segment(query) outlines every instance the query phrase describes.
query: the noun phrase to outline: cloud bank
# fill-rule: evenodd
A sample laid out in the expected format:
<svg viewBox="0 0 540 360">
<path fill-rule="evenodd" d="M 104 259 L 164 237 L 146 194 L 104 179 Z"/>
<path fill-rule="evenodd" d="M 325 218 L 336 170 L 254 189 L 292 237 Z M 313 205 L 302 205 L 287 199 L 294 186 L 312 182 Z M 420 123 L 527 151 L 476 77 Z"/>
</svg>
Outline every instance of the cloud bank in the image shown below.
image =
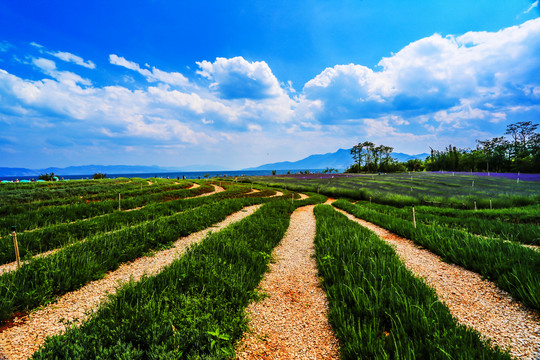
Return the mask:
<svg viewBox="0 0 540 360">
<path fill-rule="evenodd" d="M 94 62 L 64 51 L 50 51 L 38 44 L 32 44 L 38 55 L 16 54 L 42 76 L 25 77 L 0 69 L 0 129 L 5 132 L 15 129 L 28 132 L 27 145 L 54 153 L 81 146 L 89 151 L 97 146 L 133 153 L 135 149 L 152 148 L 172 154 L 179 149 L 198 149 L 208 155 L 220 148 L 229 151 L 229 166 L 248 166 L 250 152 L 289 154 L 291 149 L 304 149 L 304 153 L 332 151 L 341 146 L 350 146 L 361 139 L 384 143 L 406 152 L 422 152 L 430 146 L 444 146 L 448 141 L 463 146 L 474 146 L 474 139 L 500 135 L 508 123 L 523 120 L 537 121 L 540 113 L 540 18 L 495 32 L 470 32 L 459 36 L 435 34 L 411 43 L 391 56 L 383 58 L 374 69 L 358 64 L 339 64 L 325 69 L 296 91 L 287 79 L 278 80 L 266 61 L 250 61 L 241 57 L 219 58 L 197 62 L 198 69 L 188 74 L 164 71 L 149 65 L 142 65 L 115 54 L 109 54 L 110 72 L 121 70 L 132 82 L 101 83 L 90 74 L 98 69 Z M 66 70 L 63 63 L 73 63 L 84 68 L 85 76 Z M 12 156 L 17 142 L 10 141 L 2 151 Z M 16 51 L 4 41 L 0 47 L 3 53 Z M 230 156 L 236 156 L 245 163 L 235 163 Z"/>
</svg>

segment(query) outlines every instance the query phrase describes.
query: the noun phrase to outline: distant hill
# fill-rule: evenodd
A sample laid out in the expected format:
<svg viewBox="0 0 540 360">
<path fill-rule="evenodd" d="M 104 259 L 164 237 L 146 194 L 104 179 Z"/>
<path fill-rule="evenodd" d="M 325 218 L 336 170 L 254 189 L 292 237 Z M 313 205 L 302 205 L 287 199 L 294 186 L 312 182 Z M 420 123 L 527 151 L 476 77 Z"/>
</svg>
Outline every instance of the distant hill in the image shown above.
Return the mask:
<svg viewBox="0 0 540 360">
<path fill-rule="evenodd" d="M 4 167 L 0 167 L 0 176 L 6 177 L 29 176 L 38 176 L 41 174 L 52 172 L 61 176 L 64 175 L 92 175 L 95 173 L 118 174 L 136 174 L 159 173 L 173 172 L 190 171 L 203 171 L 212 170 L 217 171 L 228 170 L 221 167 L 208 165 L 206 166 L 199 166 L 171 167 L 149 166 L 125 165 L 85 165 L 83 166 L 72 166 L 64 168 L 54 167 L 50 167 L 42 169 L 12 168 Z"/>
<path fill-rule="evenodd" d="M 315 169 L 335 168 L 340 170 L 344 170 L 351 166 L 353 162 L 352 157 L 350 153 L 350 149 L 340 149 L 333 153 L 311 155 L 303 159 L 294 162 L 288 161 L 266 164 L 256 167 L 248 168 L 243 170 L 292 170 Z M 415 155 L 411 155 L 402 153 L 392 153 L 391 156 L 401 162 L 405 162 L 411 159 L 419 159 L 423 160 L 430 154 L 424 153 Z"/>
</svg>

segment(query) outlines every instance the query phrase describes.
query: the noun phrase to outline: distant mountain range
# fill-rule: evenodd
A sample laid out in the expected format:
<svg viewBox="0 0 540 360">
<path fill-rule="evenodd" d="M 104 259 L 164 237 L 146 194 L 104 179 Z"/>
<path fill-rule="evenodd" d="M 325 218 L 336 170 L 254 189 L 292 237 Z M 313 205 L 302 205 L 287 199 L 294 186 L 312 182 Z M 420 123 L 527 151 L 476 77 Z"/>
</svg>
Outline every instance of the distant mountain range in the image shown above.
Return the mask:
<svg viewBox="0 0 540 360">
<path fill-rule="evenodd" d="M 352 149 L 340 149 L 333 153 L 312 155 L 300 160 L 293 162 L 288 161 L 272 163 L 245 169 L 243 170 L 296 170 L 333 168 L 341 170 L 347 169 L 352 165 L 353 161 L 350 151 Z M 425 153 L 412 155 L 401 153 L 392 153 L 391 156 L 401 162 L 405 162 L 411 159 L 419 159 L 424 160 L 429 154 Z"/>
<path fill-rule="evenodd" d="M 208 165 L 196 165 L 180 167 L 141 166 L 123 165 L 86 165 L 84 166 L 72 166 L 64 168 L 52 167 L 41 169 L 14 168 L 0 167 L 0 176 L 6 177 L 29 176 L 40 176 L 38 175 L 52 172 L 58 175 L 91 175 L 95 173 L 118 174 L 138 174 L 198 171 L 220 171 L 231 170 L 223 167 Z M 243 170 L 295 170 L 318 169 L 333 168 L 341 170 L 347 169 L 353 162 L 349 149 L 340 149 L 333 153 L 311 155 L 303 159 L 294 162 L 288 161 L 272 163 L 250 168 L 242 169 Z M 391 156 L 401 162 L 405 162 L 411 159 L 419 159 L 423 160 L 429 155 L 426 153 L 412 155 L 401 153 L 392 153 Z"/>
<path fill-rule="evenodd" d="M 0 176 L 8 177 L 25 176 L 38 176 L 41 174 L 50 173 L 52 172 L 61 176 L 64 175 L 91 175 L 95 173 L 118 174 L 137 174 L 160 173 L 190 171 L 207 171 L 212 170 L 216 171 L 227 170 L 221 167 L 208 165 L 209 166 L 199 166 L 197 165 L 181 167 L 140 166 L 132 165 L 85 165 L 83 166 L 72 166 L 64 168 L 52 167 L 41 169 L 14 168 L 0 167 Z"/>
</svg>

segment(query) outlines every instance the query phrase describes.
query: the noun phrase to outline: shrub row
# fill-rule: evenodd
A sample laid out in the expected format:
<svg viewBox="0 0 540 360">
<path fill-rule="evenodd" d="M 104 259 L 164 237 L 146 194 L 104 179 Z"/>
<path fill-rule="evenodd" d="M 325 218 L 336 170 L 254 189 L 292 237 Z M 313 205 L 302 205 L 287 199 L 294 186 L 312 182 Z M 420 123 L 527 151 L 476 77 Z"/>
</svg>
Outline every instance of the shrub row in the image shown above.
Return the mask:
<svg viewBox="0 0 540 360">
<path fill-rule="evenodd" d="M 126 226 L 133 226 L 140 223 L 153 220 L 182 211 L 229 198 L 246 197 L 265 197 L 271 195 L 275 192 L 268 190 L 250 194 L 245 194 L 250 188 L 242 187 L 229 187 L 230 190 L 209 196 L 186 199 L 181 199 L 168 202 L 153 203 L 144 207 L 137 211 L 119 212 L 118 211 L 89 219 L 81 220 L 71 223 L 62 223 L 46 227 L 33 231 L 18 234 L 18 242 L 19 252 L 21 257 L 29 256 L 77 242 L 88 236 L 95 236 L 107 232 L 118 230 Z M 14 246 L 11 236 L 4 236 L 0 241 L 0 265 L 15 261 Z"/>
<path fill-rule="evenodd" d="M 330 206 L 318 206 L 314 209 L 317 220 L 317 231 L 315 241 L 317 263 L 329 301 L 329 319 L 341 344 L 341 359 L 511 359 L 508 355 L 490 347 L 490 343 L 482 340 L 478 333 L 458 324 L 446 306 L 438 300 L 436 293 L 421 280 L 415 277 L 401 262 L 393 249 L 372 232 L 333 210 Z"/>
<path fill-rule="evenodd" d="M 0 275 L 0 321 L 8 319 L 12 313 L 31 309 L 50 302 L 57 296 L 79 288 L 88 282 L 103 277 L 107 271 L 116 269 L 121 263 L 135 259 L 151 249 L 158 249 L 173 242 L 180 236 L 184 236 L 207 227 L 222 220 L 228 215 L 246 206 L 263 202 L 261 198 L 227 199 L 218 203 L 205 205 L 192 210 L 120 230 L 116 232 L 90 238 L 85 241 L 74 244 L 46 257 L 32 259 L 29 263 L 23 264 L 19 270 Z"/>
<path fill-rule="evenodd" d="M 413 241 L 418 244 L 441 256 L 443 260 L 457 264 L 480 274 L 486 278 L 494 281 L 497 285 L 528 306 L 540 310 L 540 252 L 535 251 L 517 244 L 498 239 L 491 239 L 473 235 L 469 233 L 434 224 L 429 225 L 419 224 L 414 228 L 411 221 L 407 221 L 360 206 L 355 205 L 343 200 L 339 200 L 333 204 L 357 217 L 374 223 Z"/>
<path fill-rule="evenodd" d="M 510 222 L 505 222 L 498 219 L 487 219 L 473 211 L 466 211 L 447 209 L 442 209 L 422 206 L 415 209 L 416 221 L 426 224 L 431 224 L 435 223 L 452 228 L 465 230 L 475 234 L 491 237 L 497 237 L 506 240 L 520 242 L 526 244 L 540 245 L 540 227 L 536 224 L 532 223 L 518 224 Z M 379 212 L 405 219 L 412 220 L 412 211 L 410 207 L 398 208 L 386 205 L 363 202 L 360 205 Z"/>
<path fill-rule="evenodd" d="M 251 300 L 258 297 L 255 290 L 265 271 L 273 248 L 279 243 L 287 228 L 293 207 L 288 200 L 268 203 L 251 216 L 217 233 L 212 234 L 159 274 L 125 286 L 80 327 L 72 327 L 63 335 L 48 338 L 44 346 L 34 355 L 33 359 L 67 358 L 80 359 L 117 358 L 128 359 L 215 359 L 232 358 L 234 354 L 234 345 L 246 328 L 244 309 Z"/>
<path fill-rule="evenodd" d="M 101 215 L 114 212 L 118 209 L 118 199 L 114 200 L 109 200 L 92 203 L 82 203 L 42 208 L 24 213 L 6 216 L 0 219 L 0 234 L 9 234 L 11 226 L 15 225 L 18 231 L 28 230 L 65 222 L 69 222 Z M 121 200 L 121 210 L 132 209 L 154 202 L 167 201 L 194 196 L 213 191 L 213 187 L 206 185 L 193 189 L 183 189 L 171 191 L 165 191 L 155 194 L 141 195 Z"/>
</svg>

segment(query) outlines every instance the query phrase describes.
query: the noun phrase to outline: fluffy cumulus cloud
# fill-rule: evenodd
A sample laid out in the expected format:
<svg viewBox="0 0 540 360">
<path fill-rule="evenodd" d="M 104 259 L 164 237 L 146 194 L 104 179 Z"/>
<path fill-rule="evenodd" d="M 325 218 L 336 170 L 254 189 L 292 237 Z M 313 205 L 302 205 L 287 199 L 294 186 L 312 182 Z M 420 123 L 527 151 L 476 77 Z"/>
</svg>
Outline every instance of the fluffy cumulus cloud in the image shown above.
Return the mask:
<svg viewBox="0 0 540 360">
<path fill-rule="evenodd" d="M 527 104 L 534 106 L 539 103 L 538 90 L 540 83 L 540 18 L 496 32 L 470 32 L 460 36 L 442 36 L 438 34 L 413 42 L 392 56 L 381 60 L 376 71 L 356 64 L 340 65 L 327 69 L 303 86 L 307 100 L 320 100 L 322 105 L 319 116 L 330 121 L 382 116 L 396 114 L 414 119 L 427 115 L 438 121 L 451 123 L 477 119 L 499 121 L 516 106 Z"/>
<path fill-rule="evenodd" d="M 241 57 L 226 58 L 197 62 L 199 69 L 189 78 L 178 72 L 167 72 L 146 64 L 142 66 L 115 54 L 109 56 L 110 64 L 128 69 L 122 76 L 132 77 L 134 81 L 100 85 L 92 78 L 95 63 L 67 52 L 50 51 L 40 44 L 32 44 L 39 56 L 21 55 L 22 63 L 38 73 L 29 79 L 0 69 L 0 130 L 7 135 L 10 129 L 19 129 L 30 135 L 15 141 L 41 142 L 47 150 L 87 145 L 88 151 L 115 146 L 123 152 L 139 155 L 147 148 L 169 152 L 173 157 L 176 151 L 198 148 L 213 154 L 226 150 L 249 164 L 248 154 L 261 156 L 280 152 L 286 157 L 285 149 L 293 143 L 299 154 L 332 151 L 339 147 L 345 147 L 357 140 L 369 140 L 394 146 L 399 151 L 423 152 L 429 146 L 439 146 L 441 142 L 457 137 L 467 146 L 475 145 L 473 136 L 489 136 L 489 128 L 503 129 L 509 121 L 538 119 L 540 112 L 540 18 L 496 32 L 472 32 L 457 36 L 433 35 L 410 44 L 391 56 L 382 59 L 374 70 L 359 64 L 345 64 L 327 68 L 305 84 L 301 91 L 295 92 L 285 78 L 279 82 L 265 61 L 249 61 Z M 84 67 L 85 77 L 65 69 L 65 61 Z M 15 145 L 10 141 L 2 152 L 16 153 Z M 11 52 L 12 47 L 0 42 L 0 51 Z M 293 159 L 273 158 L 267 162 Z M 140 74 L 146 81 L 135 81 Z M 230 161 L 231 156 L 220 159 Z"/>
<path fill-rule="evenodd" d="M 213 81 L 210 87 L 218 93 L 223 99 L 245 99 L 260 100 L 279 97 L 284 94 L 276 78 L 269 67 L 266 62 L 262 61 L 249 62 L 242 57 L 235 57 L 230 59 L 222 58 L 218 58 L 213 62 L 206 61 L 198 62 L 200 69 L 197 73 Z"/>
</svg>

